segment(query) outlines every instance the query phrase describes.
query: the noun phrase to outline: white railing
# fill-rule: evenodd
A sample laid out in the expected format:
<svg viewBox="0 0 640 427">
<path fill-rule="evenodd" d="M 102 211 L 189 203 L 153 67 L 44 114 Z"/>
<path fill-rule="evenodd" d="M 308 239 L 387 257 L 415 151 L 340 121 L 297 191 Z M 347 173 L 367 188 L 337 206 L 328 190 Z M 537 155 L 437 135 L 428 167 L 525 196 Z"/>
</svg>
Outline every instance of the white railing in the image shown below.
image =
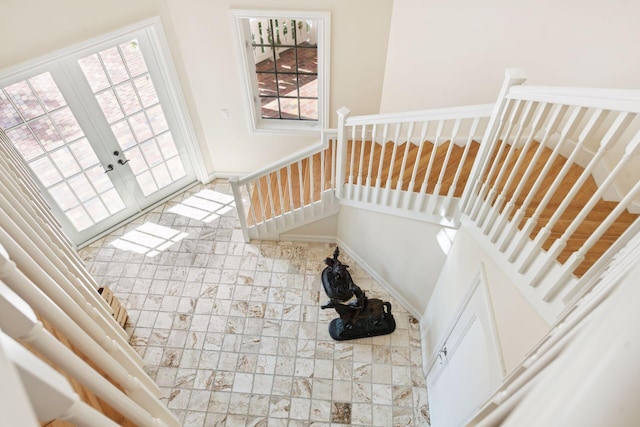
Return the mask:
<svg viewBox="0 0 640 427">
<path fill-rule="evenodd" d="M 229 181 L 233 192 L 244 237 L 247 242 L 252 238 L 277 239 L 279 234 L 337 212 L 338 205 L 333 194 L 335 182 L 335 145 L 336 131 L 324 130 L 320 141 L 314 145 L 291 155 L 260 170 L 242 177 L 231 177 Z"/>
<path fill-rule="evenodd" d="M 128 335 L 117 323 L 110 308 L 97 292 L 97 285 L 64 235 L 6 136 L 0 130 L 0 277 L 2 288 L 0 315 L 0 328 L 11 337 L 48 358 L 56 369 L 60 369 L 72 379 L 74 384 L 80 384 L 106 402 L 119 413 L 138 425 L 161 426 L 178 426 L 178 420 L 159 399 L 160 389 L 144 370 L 141 358 L 128 343 Z M 86 416 L 95 413 L 80 401 L 67 401 L 70 407 L 58 407 L 60 416 L 80 424 L 79 415 L 87 425 Z M 94 425 L 114 425 L 101 417 L 96 415 Z M 40 401 L 41 394 L 32 394 L 34 407 L 47 403 Z M 56 330 L 55 337 L 46 330 L 50 327 Z M 92 404 L 90 399 L 79 393 L 87 403 Z M 38 314 L 38 320 L 33 314 L 32 307 Z M 91 360 L 91 366 L 84 361 Z"/>
<path fill-rule="evenodd" d="M 38 309 L 40 315 L 61 326 L 60 331 L 94 363 L 106 372 L 125 392 L 119 389 L 49 332 L 38 319 L 28 303 L 15 292 L 15 287 L 35 288 L 15 266 L 11 266 L 9 259 L 3 258 L 0 261 L 0 277 L 14 286 L 13 291 L 0 279 L 0 328 L 13 339 L 27 345 L 45 357 L 53 364 L 108 404 L 114 409 L 137 425 L 144 426 L 179 426 L 178 422 L 174 415 L 135 378 L 125 374 L 124 369 L 103 353 L 92 351 L 91 343 L 78 327 L 69 320 L 64 313 L 53 305 L 42 304 Z M 7 254 L 0 245 L 0 254 Z M 34 402 L 36 406 L 46 402 Z"/>
<path fill-rule="evenodd" d="M 338 109 L 338 147 L 337 151 L 336 194 L 342 203 L 376 210 L 387 211 L 417 219 L 456 224 L 458 201 L 462 193 L 480 141 L 489 123 L 494 104 L 455 108 L 436 109 L 414 112 L 350 117 L 348 108 Z"/>
<path fill-rule="evenodd" d="M 537 295 L 533 299 L 556 306 L 546 312 L 551 320 L 561 310 L 567 300 L 580 291 L 581 283 L 596 273 L 640 228 L 640 224 L 629 210 L 637 212 L 637 200 L 640 193 L 640 180 L 631 160 L 640 151 L 640 91 L 614 91 L 515 86 L 525 80 L 510 81 L 508 75 L 495 117 L 483 145 L 463 202 L 464 217 L 477 231 L 478 236 L 492 250 L 516 283 L 525 285 L 525 294 Z"/>
</svg>

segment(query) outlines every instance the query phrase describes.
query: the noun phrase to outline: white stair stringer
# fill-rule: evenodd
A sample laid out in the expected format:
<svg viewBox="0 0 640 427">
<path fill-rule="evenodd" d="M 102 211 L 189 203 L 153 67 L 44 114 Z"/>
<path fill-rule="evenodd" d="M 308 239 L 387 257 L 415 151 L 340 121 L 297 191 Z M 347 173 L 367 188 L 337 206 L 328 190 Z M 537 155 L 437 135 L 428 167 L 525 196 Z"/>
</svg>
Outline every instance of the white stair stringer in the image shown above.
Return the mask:
<svg viewBox="0 0 640 427">
<path fill-rule="evenodd" d="M 565 304 L 562 298 L 556 298 L 546 303 L 543 298 L 547 294 L 548 290 L 556 284 L 555 278 L 560 277 L 563 271 L 561 263 L 554 262 L 543 280 L 536 286 L 531 286 L 538 263 L 544 263 L 544 251 L 540 249 L 540 254 L 535 260 L 531 268 L 523 274 L 518 272 L 519 262 L 512 263 L 508 261 L 504 254 L 499 251 L 498 245 L 491 242 L 490 237 L 484 234 L 468 216 L 462 215 L 460 220 L 463 227 L 469 232 L 504 273 L 538 313 L 549 323 L 554 322 L 559 314 L 564 310 Z M 568 283 L 567 286 L 572 287 L 573 283 Z M 526 244 L 525 251 L 530 248 Z"/>
<path fill-rule="evenodd" d="M 354 198 L 343 197 L 339 201 L 341 205 L 354 207 L 429 223 L 451 228 L 458 228 L 460 224 L 459 198 L 450 198 L 446 196 L 427 194 L 390 189 L 384 189 L 380 191 L 380 200 L 398 200 L 398 203 L 376 203 L 374 197 L 373 201 L 369 201 L 365 198 L 358 200 Z M 357 187 L 365 187 L 346 183 L 342 194 L 363 194 L 368 190 Z M 405 208 L 409 205 L 413 208 Z M 431 206 L 431 210 L 426 208 Z"/>
</svg>

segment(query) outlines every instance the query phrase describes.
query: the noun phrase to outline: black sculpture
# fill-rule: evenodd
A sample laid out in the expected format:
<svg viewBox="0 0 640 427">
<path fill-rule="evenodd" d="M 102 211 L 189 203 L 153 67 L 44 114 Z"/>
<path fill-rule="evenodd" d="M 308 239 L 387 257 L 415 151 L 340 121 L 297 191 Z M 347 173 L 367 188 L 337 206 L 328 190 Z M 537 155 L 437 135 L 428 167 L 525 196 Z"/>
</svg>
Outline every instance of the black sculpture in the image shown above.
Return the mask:
<svg viewBox="0 0 640 427">
<path fill-rule="evenodd" d="M 348 270 L 348 265 L 342 264 L 338 259 L 340 248 L 336 247 L 332 258 L 325 258 L 326 268 L 322 271 L 321 278 L 324 289 L 330 301 L 320 308 L 334 308 L 341 318 L 330 321 L 329 330 L 330 336 L 335 340 L 346 340 L 387 334 L 394 332 L 396 325 L 391 310 L 391 303 L 377 299 L 370 299 L 366 297 L 365 292 L 354 283 Z"/>
</svg>

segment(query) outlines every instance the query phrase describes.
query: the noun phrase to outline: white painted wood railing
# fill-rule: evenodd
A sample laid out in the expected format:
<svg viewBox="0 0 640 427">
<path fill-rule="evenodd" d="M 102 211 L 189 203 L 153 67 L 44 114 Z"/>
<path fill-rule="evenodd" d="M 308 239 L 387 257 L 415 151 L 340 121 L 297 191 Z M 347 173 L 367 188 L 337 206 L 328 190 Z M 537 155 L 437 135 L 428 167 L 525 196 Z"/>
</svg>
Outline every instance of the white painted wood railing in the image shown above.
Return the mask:
<svg viewBox="0 0 640 427">
<path fill-rule="evenodd" d="M 458 201 L 463 189 L 477 149 L 477 144 L 484 136 L 494 105 L 479 105 L 457 108 L 449 108 L 403 113 L 351 117 L 347 108 L 338 109 L 338 138 L 336 184 L 336 193 L 341 203 L 454 226 L 458 216 Z"/>
<path fill-rule="evenodd" d="M 7 296 L 10 288 L 14 295 L 9 301 L 20 301 L 18 310 L 9 309 L 7 305 L 0 309 L 0 328 L 14 339 L 30 345 L 48 358 L 68 375 L 106 402 L 121 414 L 139 425 L 160 426 L 176 426 L 180 423 L 159 399 L 160 390 L 143 369 L 142 360 L 128 343 L 128 336 L 114 319 L 110 308 L 97 292 L 97 285 L 60 229 L 33 182 L 16 155 L 15 150 L 4 134 L 0 130 L 0 280 Z M 43 324 L 34 320 L 31 307 L 69 343 L 120 387 L 121 391 L 43 328 Z M 81 404 L 75 405 L 83 416 L 88 413 Z"/>
<path fill-rule="evenodd" d="M 510 70 L 497 103 L 497 109 L 488 130 L 471 177 L 472 181 L 463 197 L 463 219 L 475 230 L 478 238 L 495 256 L 514 281 L 549 320 L 553 320 L 562 309 L 567 300 L 579 292 L 584 281 L 592 278 L 631 237 L 640 230 L 640 224 L 627 210 L 638 212 L 637 201 L 640 190 L 640 178 L 632 160 L 640 151 L 640 91 L 616 91 L 518 86 L 525 80 L 522 71 Z M 596 253 L 596 245 L 602 239 L 611 243 L 604 254 Z M 593 267 L 580 267 L 589 254 Z M 603 209 L 604 201 L 619 202 L 608 209 Z M 621 225 L 620 214 L 625 214 L 627 225 Z M 585 195 L 585 188 L 593 192 Z"/>
<path fill-rule="evenodd" d="M 293 154 L 263 169 L 242 177 L 231 177 L 229 181 L 233 192 L 244 237 L 247 242 L 252 238 L 271 239 L 278 239 L 279 234 L 336 213 L 338 209 L 338 204 L 333 194 L 335 179 L 335 131 L 326 130 L 317 144 Z"/>
<path fill-rule="evenodd" d="M 584 283 L 582 294 L 571 301 L 553 324 L 548 332 L 526 356 L 520 366 L 513 370 L 498 389 L 485 401 L 468 426 L 486 427 L 529 424 L 546 425 L 553 423 L 560 425 L 588 425 L 574 419 L 579 418 L 590 420 L 591 425 L 602 425 L 602 416 L 611 425 L 628 425 L 634 417 L 636 425 L 638 411 L 628 411 L 624 408 L 637 407 L 637 395 L 628 391 L 637 388 L 638 354 L 637 322 L 640 293 L 637 285 L 638 263 L 640 256 L 640 234 L 636 234 L 607 264 L 598 274 Z M 606 398 L 600 399 L 594 407 L 592 398 L 571 399 L 576 393 L 576 384 L 591 384 L 587 388 L 601 394 L 603 388 L 591 386 L 604 377 L 608 384 Z M 624 374 L 611 381 L 614 376 L 612 368 Z M 520 416 L 515 419 L 508 417 L 517 410 Z M 620 316 L 625 319 L 621 322 L 617 321 Z M 555 396 L 552 402 L 548 396 Z M 553 421 L 547 420 L 551 416 Z"/>
</svg>

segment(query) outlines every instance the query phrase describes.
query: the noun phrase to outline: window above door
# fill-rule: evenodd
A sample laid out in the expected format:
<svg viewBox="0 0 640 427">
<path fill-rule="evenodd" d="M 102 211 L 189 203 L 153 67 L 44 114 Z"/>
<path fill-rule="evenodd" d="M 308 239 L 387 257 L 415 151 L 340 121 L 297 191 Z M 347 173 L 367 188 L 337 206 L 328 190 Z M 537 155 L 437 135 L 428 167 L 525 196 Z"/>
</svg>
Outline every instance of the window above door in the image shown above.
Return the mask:
<svg viewBox="0 0 640 427">
<path fill-rule="evenodd" d="M 253 131 L 266 131 L 319 132 L 325 125 L 328 115 L 328 100 L 329 40 L 330 17 L 328 13 L 320 12 L 286 12 L 233 10 L 232 14 L 235 20 L 245 82 L 246 94 Z"/>
</svg>

